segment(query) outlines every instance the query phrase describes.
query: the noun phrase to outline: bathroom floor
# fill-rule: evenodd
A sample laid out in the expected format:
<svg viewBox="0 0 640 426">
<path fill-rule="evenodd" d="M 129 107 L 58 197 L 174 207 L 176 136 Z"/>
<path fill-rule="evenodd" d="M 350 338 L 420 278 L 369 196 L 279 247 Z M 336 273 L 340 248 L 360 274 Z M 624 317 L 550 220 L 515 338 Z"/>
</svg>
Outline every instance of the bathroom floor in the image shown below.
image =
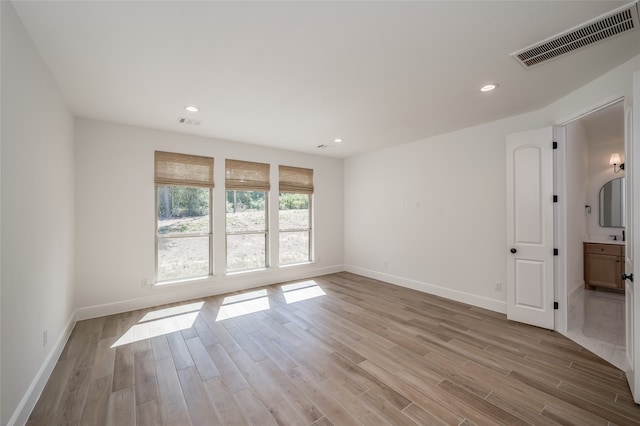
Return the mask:
<svg viewBox="0 0 640 426">
<path fill-rule="evenodd" d="M 573 340 L 618 368 L 624 369 L 625 351 L 625 327 L 624 320 L 625 298 L 624 294 L 595 290 L 587 290 L 580 287 L 571 294 L 569 302 L 569 312 L 567 337 Z"/>
</svg>

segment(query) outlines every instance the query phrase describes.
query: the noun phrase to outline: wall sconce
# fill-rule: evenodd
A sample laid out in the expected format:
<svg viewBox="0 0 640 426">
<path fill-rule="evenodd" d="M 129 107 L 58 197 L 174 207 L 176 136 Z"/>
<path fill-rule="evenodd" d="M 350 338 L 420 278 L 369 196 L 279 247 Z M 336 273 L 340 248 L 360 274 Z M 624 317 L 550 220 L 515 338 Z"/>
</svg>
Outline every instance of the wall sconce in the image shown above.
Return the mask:
<svg viewBox="0 0 640 426">
<path fill-rule="evenodd" d="M 610 165 L 613 165 L 614 169 L 614 173 L 617 173 L 621 171 L 619 170 L 624 170 L 624 163 L 622 163 L 619 153 L 615 153 L 611 155 L 610 160 Z M 615 167 L 618 166 L 617 168 Z"/>
</svg>

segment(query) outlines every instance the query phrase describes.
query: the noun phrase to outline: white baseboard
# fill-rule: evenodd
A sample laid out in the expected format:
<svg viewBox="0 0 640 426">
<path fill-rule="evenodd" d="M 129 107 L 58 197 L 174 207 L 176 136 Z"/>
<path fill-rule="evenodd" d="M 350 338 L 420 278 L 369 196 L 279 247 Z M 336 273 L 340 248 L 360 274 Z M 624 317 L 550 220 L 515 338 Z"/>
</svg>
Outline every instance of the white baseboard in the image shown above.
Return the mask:
<svg viewBox="0 0 640 426">
<path fill-rule="evenodd" d="M 507 310 L 507 305 L 505 301 L 496 300 L 459 291 L 402 277 L 375 271 L 350 265 L 345 265 L 345 271 L 350 272 L 404 287 L 453 300 L 500 313 L 506 314 Z"/>
<path fill-rule="evenodd" d="M 573 288 L 569 290 L 568 295 L 570 301 L 571 296 L 578 290 L 581 289 L 583 289 L 585 285 L 583 281 L 574 286 Z"/>
<path fill-rule="evenodd" d="M 45 386 L 51 375 L 75 325 L 76 321 L 76 311 L 73 311 L 62 331 L 52 346 L 47 356 L 44 361 L 7 424 L 7 426 L 24 425 L 35 406 L 43 391 Z"/>
<path fill-rule="evenodd" d="M 156 290 L 163 294 L 155 294 L 147 297 L 127 300 L 85 307 L 77 309 L 77 321 L 110 315 L 172 303 L 243 290 L 295 280 L 344 271 L 343 265 L 336 265 L 328 267 L 305 269 L 281 268 L 276 272 L 266 275 L 262 272 L 255 275 L 251 273 L 234 275 L 225 277 L 224 282 L 207 281 L 205 285 L 191 286 L 187 284 L 182 288 L 178 285 L 171 285 L 164 289 L 157 285 Z"/>
</svg>

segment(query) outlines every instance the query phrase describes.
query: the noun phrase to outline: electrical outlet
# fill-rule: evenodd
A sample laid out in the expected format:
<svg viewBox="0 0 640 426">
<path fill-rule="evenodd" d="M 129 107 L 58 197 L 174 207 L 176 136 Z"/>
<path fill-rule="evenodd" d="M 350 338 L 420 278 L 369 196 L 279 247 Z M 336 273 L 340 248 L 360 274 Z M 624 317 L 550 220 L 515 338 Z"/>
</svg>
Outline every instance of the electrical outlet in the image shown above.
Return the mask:
<svg viewBox="0 0 640 426">
<path fill-rule="evenodd" d="M 152 283 L 151 280 L 146 279 L 142 279 L 141 282 L 141 288 L 150 287 Z"/>
<path fill-rule="evenodd" d="M 42 334 L 43 347 L 44 346 L 46 346 L 48 339 L 48 330 L 45 329 Z"/>
<path fill-rule="evenodd" d="M 498 292 L 502 291 L 502 283 L 500 282 L 496 282 L 495 285 L 494 289 L 497 293 Z"/>
</svg>

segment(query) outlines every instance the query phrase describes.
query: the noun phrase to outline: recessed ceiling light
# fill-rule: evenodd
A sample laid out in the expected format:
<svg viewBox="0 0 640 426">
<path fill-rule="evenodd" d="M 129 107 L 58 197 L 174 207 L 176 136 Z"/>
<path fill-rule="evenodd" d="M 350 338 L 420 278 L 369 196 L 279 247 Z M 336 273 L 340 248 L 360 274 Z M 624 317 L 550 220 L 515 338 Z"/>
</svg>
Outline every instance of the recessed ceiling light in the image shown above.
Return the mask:
<svg viewBox="0 0 640 426">
<path fill-rule="evenodd" d="M 498 83 L 489 83 L 491 84 L 487 84 L 481 87 L 480 90 L 482 92 L 489 92 L 494 90 L 498 87 Z"/>
<path fill-rule="evenodd" d="M 189 111 L 190 112 L 198 112 L 199 110 L 199 108 L 195 106 L 190 105 L 186 105 L 188 106 L 185 106 L 185 110 Z"/>
<path fill-rule="evenodd" d="M 343 142 L 343 139 L 339 138 L 338 138 L 334 139 L 335 144 L 336 143 L 340 143 Z"/>
</svg>

